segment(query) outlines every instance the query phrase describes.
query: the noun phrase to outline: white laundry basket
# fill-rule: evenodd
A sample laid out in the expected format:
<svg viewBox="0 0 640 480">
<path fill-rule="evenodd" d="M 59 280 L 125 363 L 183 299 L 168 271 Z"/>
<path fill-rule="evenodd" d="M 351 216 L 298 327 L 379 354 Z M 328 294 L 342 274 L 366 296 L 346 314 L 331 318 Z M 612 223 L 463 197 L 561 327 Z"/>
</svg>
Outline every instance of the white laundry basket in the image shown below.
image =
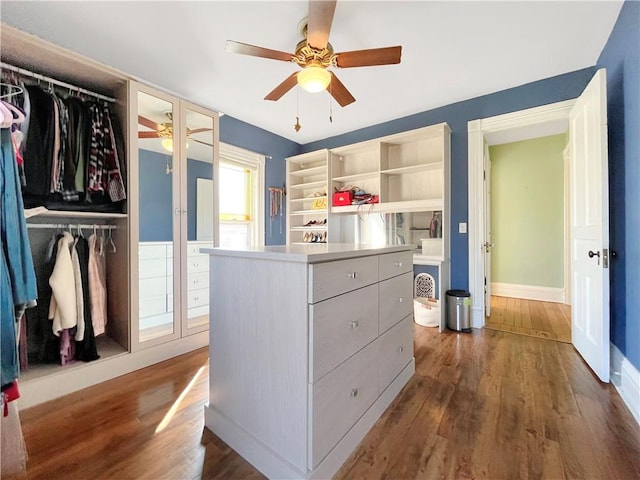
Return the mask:
<svg viewBox="0 0 640 480">
<path fill-rule="evenodd" d="M 435 299 L 435 280 L 429 273 L 421 273 L 416 276 L 414 283 L 414 321 L 418 324 L 427 327 L 435 327 L 439 326 L 441 317 L 440 310 L 440 303 L 438 299 Z"/>
</svg>

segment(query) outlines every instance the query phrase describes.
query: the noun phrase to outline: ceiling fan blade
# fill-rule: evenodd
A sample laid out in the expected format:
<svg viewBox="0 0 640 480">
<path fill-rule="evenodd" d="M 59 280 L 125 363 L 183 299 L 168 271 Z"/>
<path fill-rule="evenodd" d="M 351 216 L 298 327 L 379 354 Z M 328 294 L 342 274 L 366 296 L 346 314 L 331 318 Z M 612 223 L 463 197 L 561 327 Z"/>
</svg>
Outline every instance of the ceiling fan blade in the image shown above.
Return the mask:
<svg viewBox="0 0 640 480">
<path fill-rule="evenodd" d="M 400 46 L 393 47 L 388 47 L 354 51 L 344 52 L 336 54 L 336 65 L 341 68 L 371 66 L 393 64 L 400 64 L 402 47 Z"/>
<path fill-rule="evenodd" d="M 280 98 L 297 84 L 297 72 L 294 72 L 266 96 L 263 98 L 266 100 L 270 100 L 275 101 L 280 99 Z"/>
<path fill-rule="evenodd" d="M 188 138 L 189 141 L 193 141 L 210 147 L 213 147 L 213 144 L 208 143 L 194 138 Z"/>
<path fill-rule="evenodd" d="M 309 9 L 307 31 L 307 43 L 314 48 L 321 50 L 326 48 L 336 5 L 336 1 L 319 1 L 309 0 Z"/>
<path fill-rule="evenodd" d="M 197 129 L 187 129 L 188 132 L 186 133 L 189 135 L 197 133 L 208 132 L 206 131 L 211 131 L 214 129 L 210 128 L 199 128 Z"/>
<path fill-rule="evenodd" d="M 160 126 L 155 122 L 151 120 L 139 115 L 138 118 L 138 123 L 144 126 L 153 130 L 160 130 Z"/>
<path fill-rule="evenodd" d="M 290 62 L 294 56 L 293 54 L 261 47 L 229 40 L 227 40 L 225 46 L 227 52 L 253 56 L 265 58 Z"/>
<path fill-rule="evenodd" d="M 138 132 L 138 138 L 158 138 L 160 137 L 158 133 L 159 132 L 149 132 L 146 131 L 142 132 Z"/>
<path fill-rule="evenodd" d="M 332 97 L 343 107 L 352 103 L 355 102 L 355 98 L 351 94 L 333 72 L 330 72 L 332 78 L 330 83 L 327 89 Z"/>
</svg>

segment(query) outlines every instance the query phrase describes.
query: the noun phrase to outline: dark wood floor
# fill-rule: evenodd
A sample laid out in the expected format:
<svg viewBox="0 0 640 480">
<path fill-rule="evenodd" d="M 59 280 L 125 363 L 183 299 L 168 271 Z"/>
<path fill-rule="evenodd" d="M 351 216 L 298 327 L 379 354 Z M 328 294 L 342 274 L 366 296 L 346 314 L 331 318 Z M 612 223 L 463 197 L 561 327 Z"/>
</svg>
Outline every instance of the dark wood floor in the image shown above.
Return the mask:
<svg viewBox="0 0 640 480">
<path fill-rule="evenodd" d="M 599 383 L 570 345 L 490 330 L 439 334 L 433 329 L 415 326 L 416 373 L 337 475 L 338 479 L 398 479 L 467 478 L 508 479 L 543 478 L 640 479 L 640 429 L 612 386 Z M 59 479 L 247 479 L 264 477 L 203 426 L 203 409 L 207 396 L 207 351 L 201 350 L 21 412 L 23 428 L 30 457 L 26 478 Z M 167 412 L 174 410 L 176 415 L 166 424 Z"/>
<path fill-rule="evenodd" d="M 486 318 L 485 327 L 492 329 L 569 343 L 571 343 L 571 306 L 563 304 L 506 297 L 491 296 L 491 316 Z"/>
</svg>

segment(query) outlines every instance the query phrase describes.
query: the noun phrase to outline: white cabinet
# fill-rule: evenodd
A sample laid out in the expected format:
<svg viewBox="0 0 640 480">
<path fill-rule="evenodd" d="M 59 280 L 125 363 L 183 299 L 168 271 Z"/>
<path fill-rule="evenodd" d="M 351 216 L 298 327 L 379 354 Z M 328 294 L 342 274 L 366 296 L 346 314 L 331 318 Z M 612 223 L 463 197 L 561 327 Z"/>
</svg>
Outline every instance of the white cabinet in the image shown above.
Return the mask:
<svg viewBox="0 0 640 480">
<path fill-rule="evenodd" d="M 131 197 L 133 233 L 130 239 L 134 262 L 137 256 L 138 268 L 132 270 L 132 351 L 147 348 L 198 333 L 208 328 L 208 257 L 200 253 L 200 248 L 214 246 L 214 241 L 196 241 L 199 217 L 196 211 L 196 189 L 198 179 L 213 179 L 215 189 L 216 177 L 218 134 L 217 114 L 167 94 L 130 81 L 130 129 L 132 193 Z M 210 209 L 211 216 L 209 224 L 217 225 L 217 204 Z M 214 239 L 218 233 L 214 227 Z"/>
<path fill-rule="evenodd" d="M 397 212 L 440 211 L 444 209 L 446 193 L 448 186 L 448 170 L 450 158 L 450 130 L 447 124 L 443 123 L 338 148 L 331 150 L 331 163 L 330 168 L 332 189 L 339 190 L 349 186 L 356 186 L 373 195 L 378 195 L 379 203 L 366 206 L 366 211 L 377 212 Z M 350 213 L 364 209 L 355 205 L 348 206 L 330 206 L 330 213 Z"/>
<path fill-rule="evenodd" d="M 324 246 L 296 245 L 263 248 L 259 251 L 239 252 L 212 250 L 210 262 L 211 308 L 209 405 L 205 408 L 205 424 L 269 478 L 331 478 L 414 373 L 411 303 L 412 252 L 403 246 L 359 249 L 351 245 L 329 244 Z"/>
<path fill-rule="evenodd" d="M 319 151 L 287 158 L 286 171 L 287 194 L 286 198 L 287 220 L 287 233 L 286 238 L 287 244 L 294 243 L 326 243 L 328 238 L 328 205 L 331 193 L 329 189 L 328 150 Z"/>
</svg>

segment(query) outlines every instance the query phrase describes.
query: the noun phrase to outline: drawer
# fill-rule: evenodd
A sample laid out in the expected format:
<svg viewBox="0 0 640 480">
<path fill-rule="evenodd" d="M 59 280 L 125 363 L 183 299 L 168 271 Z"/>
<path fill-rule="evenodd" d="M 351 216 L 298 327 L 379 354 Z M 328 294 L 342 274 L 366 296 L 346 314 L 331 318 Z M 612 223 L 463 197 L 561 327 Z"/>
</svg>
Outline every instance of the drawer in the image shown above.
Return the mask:
<svg viewBox="0 0 640 480">
<path fill-rule="evenodd" d="M 188 242 L 187 249 L 187 257 L 196 256 L 203 256 L 208 259 L 208 254 L 202 254 L 200 251 L 201 248 L 213 248 L 213 242 Z"/>
<path fill-rule="evenodd" d="M 411 272 L 379 282 L 379 332 L 382 333 L 413 312 L 413 298 L 412 291 L 413 273 Z"/>
<path fill-rule="evenodd" d="M 143 298 L 139 299 L 139 317 L 143 318 L 167 312 L 167 295 L 158 295 L 153 297 Z"/>
<path fill-rule="evenodd" d="M 189 257 L 187 261 L 187 273 L 205 272 L 209 272 L 209 260 L 208 255 L 202 255 L 195 257 Z"/>
<path fill-rule="evenodd" d="M 198 289 L 207 288 L 209 287 L 209 272 L 198 272 L 196 273 L 192 273 L 187 275 L 187 290 L 190 291 Z"/>
<path fill-rule="evenodd" d="M 383 280 L 405 273 L 413 271 L 413 255 L 411 251 L 404 251 L 395 253 L 380 255 L 379 257 L 379 279 Z"/>
<path fill-rule="evenodd" d="M 376 255 L 358 258 L 314 264 L 309 265 L 309 303 L 314 303 L 378 282 L 378 260 Z"/>
<path fill-rule="evenodd" d="M 162 277 L 166 276 L 167 272 L 167 263 L 165 258 L 160 259 L 139 259 L 139 278 L 141 279 L 145 278 Z"/>
<path fill-rule="evenodd" d="M 187 299 L 187 308 L 199 307 L 200 306 L 208 305 L 209 301 L 209 291 L 208 287 L 203 289 L 199 289 L 188 292 Z"/>
<path fill-rule="evenodd" d="M 309 306 L 310 314 L 310 325 L 312 352 L 310 366 L 309 377 L 315 382 L 378 336 L 378 289 L 376 284 L 329 299 Z"/>
<path fill-rule="evenodd" d="M 172 244 L 150 244 L 140 243 L 138 249 L 138 255 L 139 259 L 167 259 L 167 250 L 170 249 Z"/>
<path fill-rule="evenodd" d="M 377 359 L 378 342 L 374 341 L 319 381 L 311 386 L 312 410 L 312 437 L 310 469 L 314 469 L 378 397 L 378 370 Z"/>
<path fill-rule="evenodd" d="M 411 314 L 380 337 L 378 341 L 379 345 L 379 382 L 380 394 L 386 388 L 407 364 L 413 356 L 413 320 Z"/>
<path fill-rule="evenodd" d="M 140 279 L 139 284 L 139 298 L 149 298 L 168 293 L 166 277 L 157 277 L 155 278 Z"/>
</svg>

